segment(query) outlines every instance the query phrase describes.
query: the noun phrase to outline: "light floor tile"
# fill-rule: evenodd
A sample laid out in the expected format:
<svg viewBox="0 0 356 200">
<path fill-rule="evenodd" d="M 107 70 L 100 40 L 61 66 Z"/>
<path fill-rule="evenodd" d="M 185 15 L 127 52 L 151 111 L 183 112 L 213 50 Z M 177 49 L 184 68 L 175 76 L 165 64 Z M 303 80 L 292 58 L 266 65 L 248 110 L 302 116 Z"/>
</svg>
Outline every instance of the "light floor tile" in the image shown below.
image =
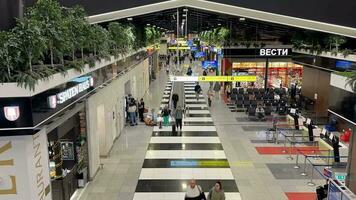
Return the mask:
<svg viewBox="0 0 356 200">
<path fill-rule="evenodd" d="M 180 193 L 173 193 L 155 192 L 151 193 L 145 192 L 141 192 L 143 193 L 135 193 L 134 195 L 134 199 L 132 200 L 180 200 L 184 199 L 185 194 L 184 192 Z M 241 196 L 240 193 L 236 192 L 237 193 L 225 193 L 226 199 L 227 200 L 241 200 Z M 206 196 L 208 196 L 208 193 L 206 193 Z"/>
<path fill-rule="evenodd" d="M 143 168 L 140 175 L 139 180 L 152 180 L 156 179 L 163 180 L 171 179 L 180 180 L 193 179 L 191 178 L 202 180 L 233 180 L 234 178 L 232 173 L 230 169 L 228 168 Z"/>
<path fill-rule="evenodd" d="M 219 137 L 151 137 L 150 143 L 220 143 Z"/>
<path fill-rule="evenodd" d="M 225 159 L 226 157 L 225 152 L 222 150 L 148 150 L 146 153 L 146 159 Z"/>
<path fill-rule="evenodd" d="M 201 132 L 208 131 L 216 131 L 216 128 L 213 126 L 183 126 L 182 129 L 182 131 L 197 131 Z M 172 127 L 170 126 L 163 126 L 160 130 L 158 126 L 155 126 L 154 129 L 154 131 L 172 131 Z"/>
<path fill-rule="evenodd" d="M 210 117 L 187 117 L 182 120 L 185 122 L 213 122 L 213 119 Z"/>
</svg>

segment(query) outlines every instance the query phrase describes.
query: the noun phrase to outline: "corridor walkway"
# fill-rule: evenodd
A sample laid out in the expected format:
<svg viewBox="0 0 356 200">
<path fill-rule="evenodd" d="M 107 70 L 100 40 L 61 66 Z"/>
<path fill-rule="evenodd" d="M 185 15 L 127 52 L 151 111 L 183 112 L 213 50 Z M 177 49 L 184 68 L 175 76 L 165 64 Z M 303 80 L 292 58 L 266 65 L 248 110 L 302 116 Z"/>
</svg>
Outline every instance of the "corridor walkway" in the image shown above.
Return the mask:
<svg viewBox="0 0 356 200">
<path fill-rule="evenodd" d="M 241 199 L 238 189 L 223 148 L 211 118 L 210 113 L 206 106 L 206 102 L 202 94 L 197 102 L 196 96 L 189 95 L 188 91 L 192 91 L 196 83 L 184 83 L 184 88 L 186 93 L 185 100 L 186 106 L 199 105 L 204 105 L 199 107 L 196 106 L 189 111 L 183 121 L 184 125 L 181 132 L 172 133 L 172 127 L 162 127 L 162 129 L 154 127 L 136 189 L 134 200 L 180 200 L 184 199 L 186 188 L 189 187 L 189 179 L 195 179 L 198 185 L 202 186 L 204 192 L 208 192 L 215 184 L 217 180 L 221 180 L 227 199 L 237 200 Z M 163 97 L 162 102 L 165 106 L 168 101 Z M 169 81 L 167 85 L 168 90 L 171 84 Z"/>
</svg>

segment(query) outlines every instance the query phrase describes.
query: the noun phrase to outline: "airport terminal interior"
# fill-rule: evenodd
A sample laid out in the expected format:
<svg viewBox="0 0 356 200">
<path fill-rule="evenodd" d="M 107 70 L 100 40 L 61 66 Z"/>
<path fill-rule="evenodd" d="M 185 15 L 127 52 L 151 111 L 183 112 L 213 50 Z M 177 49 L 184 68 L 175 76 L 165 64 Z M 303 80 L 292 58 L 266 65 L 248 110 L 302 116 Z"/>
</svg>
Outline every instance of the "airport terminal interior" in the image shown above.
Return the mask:
<svg viewBox="0 0 356 200">
<path fill-rule="evenodd" d="M 356 148 L 356 43 L 355 2 L 326 0 L 322 3 L 303 0 L 297 2 L 234 0 L 103 0 L 99 1 L 87 0 L 0 0 L 0 200 L 267 200 L 356 200 L 356 159 L 352 158 Z"/>
</svg>

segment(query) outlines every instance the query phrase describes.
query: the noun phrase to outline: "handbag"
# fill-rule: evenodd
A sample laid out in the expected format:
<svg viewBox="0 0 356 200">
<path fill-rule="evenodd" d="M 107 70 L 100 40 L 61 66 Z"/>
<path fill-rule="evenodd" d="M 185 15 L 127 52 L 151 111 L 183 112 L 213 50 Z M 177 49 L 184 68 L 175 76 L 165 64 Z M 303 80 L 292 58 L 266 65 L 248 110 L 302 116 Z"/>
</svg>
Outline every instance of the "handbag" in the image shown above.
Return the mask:
<svg viewBox="0 0 356 200">
<path fill-rule="evenodd" d="M 199 198 L 198 196 L 199 200 L 206 200 L 206 198 L 205 193 L 200 190 L 200 186 L 198 184 L 197 186 L 200 193 Z"/>
</svg>

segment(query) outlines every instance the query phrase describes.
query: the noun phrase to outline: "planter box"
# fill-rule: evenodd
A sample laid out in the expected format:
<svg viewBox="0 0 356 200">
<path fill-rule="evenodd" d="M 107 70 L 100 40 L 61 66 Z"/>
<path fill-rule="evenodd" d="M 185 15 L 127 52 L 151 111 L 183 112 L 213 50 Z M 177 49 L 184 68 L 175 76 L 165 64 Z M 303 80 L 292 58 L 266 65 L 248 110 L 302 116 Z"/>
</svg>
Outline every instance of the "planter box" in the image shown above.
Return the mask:
<svg viewBox="0 0 356 200">
<path fill-rule="evenodd" d="M 347 82 L 347 77 L 343 76 L 333 73 L 331 73 L 330 84 L 330 85 L 347 91 L 353 93 L 355 93 L 350 86 L 350 85 L 347 84 L 348 80 Z"/>
<path fill-rule="evenodd" d="M 26 97 L 33 96 L 40 93 L 69 81 L 76 78 L 101 68 L 114 63 L 120 60 L 126 58 L 121 56 L 115 59 L 112 55 L 109 60 L 102 59 L 101 61 L 96 61 L 95 66 L 91 68 L 86 64 L 84 68 L 83 72 L 78 72 L 77 70 L 73 69 L 68 70 L 65 76 L 60 73 L 55 74 L 50 77 L 49 80 L 39 80 L 35 87 L 33 91 L 28 88 L 21 87 L 16 83 L 6 83 L 0 84 L 0 97 Z M 145 47 L 135 52 L 130 53 L 125 57 L 128 57 L 141 51 L 145 50 Z"/>
<path fill-rule="evenodd" d="M 335 56 L 334 54 L 333 56 L 331 52 L 324 52 L 320 54 L 317 54 L 313 53 L 313 54 L 307 51 L 303 50 L 297 50 L 293 49 L 293 52 L 305 54 L 318 56 L 323 57 L 331 58 L 336 59 L 345 60 L 349 61 L 356 62 L 356 56 L 355 54 L 351 54 L 345 57 L 342 53 L 339 53 Z"/>
</svg>

